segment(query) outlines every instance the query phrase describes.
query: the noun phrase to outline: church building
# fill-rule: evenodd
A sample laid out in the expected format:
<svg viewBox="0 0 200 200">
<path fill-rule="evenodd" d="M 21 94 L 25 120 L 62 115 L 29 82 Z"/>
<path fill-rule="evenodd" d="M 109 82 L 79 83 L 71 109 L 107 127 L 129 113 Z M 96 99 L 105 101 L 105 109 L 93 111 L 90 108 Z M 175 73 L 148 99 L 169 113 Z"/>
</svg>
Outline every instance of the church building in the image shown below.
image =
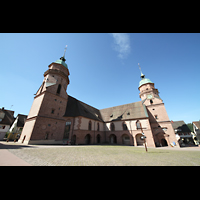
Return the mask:
<svg viewBox="0 0 200 200">
<path fill-rule="evenodd" d="M 64 54 L 60 59 L 52 63 L 47 67 L 49 68 L 44 74 L 44 80 L 35 95 L 33 103 L 26 121 L 21 135 L 18 141 L 19 143 L 30 144 L 83 144 L 87 145 L 92 144 L 112 144 L 137 146 L 144 145 L 145 141 L 148 147 L 171 146 L 179 147 L 171 122 L 168 116 L 162 99 L 160 98 L 158 89 L 155 88 L 153 83 L 141 72 L 141 80 L 139 83 L 139 94 L 141 101 L 99 110 L 67 94 L 67 88 L 69 84 L 69 71 Z"/>
</svg>

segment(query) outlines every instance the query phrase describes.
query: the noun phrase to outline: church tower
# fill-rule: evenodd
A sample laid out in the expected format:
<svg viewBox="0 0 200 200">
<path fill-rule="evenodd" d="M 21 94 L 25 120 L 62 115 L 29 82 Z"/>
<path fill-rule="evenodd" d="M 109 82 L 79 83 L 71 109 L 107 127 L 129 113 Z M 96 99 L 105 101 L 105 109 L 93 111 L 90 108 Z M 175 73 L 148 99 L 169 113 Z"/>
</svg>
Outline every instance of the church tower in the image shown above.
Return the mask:
<svg viewBox="0 0 200 200">
<path fill-rule="evenodd" d="M 179 147 L 171 122 L 169 119 L 168 115 L 166 110 L 162 99 L 160 98 L 158 89 L 154 88 L 154 83 L 149 79 L 145 77 L 140 68 L 141 74 L 141 80 L 139 83 L 139 88 L 140 93 L 139 95 L 142 101 L 142 103 L 146 106 L 153 135 L 155 144 L 157 147 L 160 146 L 173 146 L 173 144 L 176 144 L 176 147 Z"/>
<path fill-rule="evenodd" d="M 69 83 L 69 72 L 65 57 L 65 51 L 64 55 L 58 60 L 52 63 L 47 67 L 49 68 L 44 74 L 44 78 L 42 83 L 35 95 L 33 103 L 26 121 L 23 129 L 22 133 L 18 142 L 28 144 L 49 144 L 62 143 L 64 135 L 65 125 L 65 120 L 64 116 L 67 104 L 68 99 L 68 95 L 66 91 Z"/>
</svg>

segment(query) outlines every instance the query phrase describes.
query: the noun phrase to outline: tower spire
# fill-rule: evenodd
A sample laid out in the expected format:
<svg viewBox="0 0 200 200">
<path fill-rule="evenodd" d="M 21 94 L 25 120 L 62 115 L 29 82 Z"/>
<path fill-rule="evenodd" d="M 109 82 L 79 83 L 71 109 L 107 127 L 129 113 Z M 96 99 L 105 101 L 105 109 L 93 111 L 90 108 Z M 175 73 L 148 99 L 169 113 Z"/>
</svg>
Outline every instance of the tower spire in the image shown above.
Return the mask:
<svg viewBox="0 0 200 200">
<path fill-rule="evenodd" d="M 66 44 L 63 56 L 59 59 L 65 61 L 66 61 L 65 56 L 66 51 L 67 47 L 67 46 Z"/>
<path fill-rule="evenodd" d="M 141 77 L 142 79 L 146 77 L 145 76 L 142 72 L 140 64 L 138 63 L 139 68 L 141 73 Z"/>
</svg>

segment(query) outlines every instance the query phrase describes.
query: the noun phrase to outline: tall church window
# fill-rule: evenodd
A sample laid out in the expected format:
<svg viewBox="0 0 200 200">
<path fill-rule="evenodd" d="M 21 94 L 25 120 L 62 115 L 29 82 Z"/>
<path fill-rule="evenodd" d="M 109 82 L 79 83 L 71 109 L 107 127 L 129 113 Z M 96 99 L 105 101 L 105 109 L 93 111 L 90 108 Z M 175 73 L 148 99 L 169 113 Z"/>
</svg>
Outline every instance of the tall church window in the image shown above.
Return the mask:
<svg viewBox="0 0 200 200">
<path fill-rule="evenodd" d="M 100 131 L 99 123 L 97 123 L 97 131 Z"/>
<path fill-rule="evenodd" d="M 67 121 L 69 122 L 66 122 L 64 135 L 63 139 L 69 139 L 69 135 L 71 126 L 71 121 Z"/>
<path fill-rule="evenodd" d="M 54 114 L 55 109 L 52 109 L 51 112 L 51 114 Z"/>
<path fill-rule="evenodd" d="M 88 126 L 88 130 L 92 131 L 91 130 L 92 128 L 92 124 L 90 120 L 89 122 Z"/>
<path fill-rule="evenodd" d="M 115 131 L 115 127 L 114 123 L 111 123 L 110 127 L 111 131 Z"/>
<path fill-rule="evenodd" d="M 61 84 L 59 84 L 57 90 L 57 94 L 60 94 L 61 88 Z"/>
<path fill-rule="evenodd" d="M 125 122 L 123 122 L 123 130 L 128 130 L 127 126 Z"/>
<path fill-rule="evenodd" d="M 139 120 L 136 122 L 136 125 L 137 129 L 141 129 L 141 124 Z"/>
</svg>

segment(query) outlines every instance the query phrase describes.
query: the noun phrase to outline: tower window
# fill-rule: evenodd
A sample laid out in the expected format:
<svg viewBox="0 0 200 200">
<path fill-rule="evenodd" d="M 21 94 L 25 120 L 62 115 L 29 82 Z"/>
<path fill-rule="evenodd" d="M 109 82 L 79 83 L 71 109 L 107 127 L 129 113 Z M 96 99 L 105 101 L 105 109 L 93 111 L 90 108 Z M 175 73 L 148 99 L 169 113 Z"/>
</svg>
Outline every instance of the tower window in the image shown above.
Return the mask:
<svg viewBox="0 0 200 200">
<path fill-rule="evenodd" d="M 51 114 L 54 114 L 55 109 L 52 109 L 51 112 Z"/>
<path fill-rule="evenodd" d="M 153 104 L 153 100 L 150 100 L 150 103 Z"/>
<path fill-rule="evenodd" d="M 61 88 L 61 84 L 59 84 L 57 90 L 57 94 L 60 94 Z"/>
<path fill-rule="evenodd" d="M 159 116 L 155 115 L 155 119 L 158 119 L 158 117 Z"/>
</svg>

